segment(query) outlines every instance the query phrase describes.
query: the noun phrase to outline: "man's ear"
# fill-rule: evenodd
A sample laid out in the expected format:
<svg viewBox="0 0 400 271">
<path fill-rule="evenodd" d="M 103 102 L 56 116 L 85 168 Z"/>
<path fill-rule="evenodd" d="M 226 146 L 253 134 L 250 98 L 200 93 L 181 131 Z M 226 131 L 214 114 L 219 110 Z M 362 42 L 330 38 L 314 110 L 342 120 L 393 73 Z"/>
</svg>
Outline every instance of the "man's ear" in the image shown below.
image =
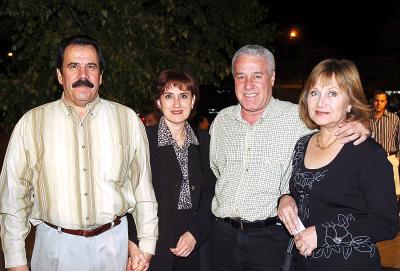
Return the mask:
<svg viewBox="0 0 400 271">
<path fill-rule="evenodd" d="M 63 80 L 61 71 L 57 68 L 56 73 L 57 71 L 57 78 L 60 85 L 63 85 Z"/>
<path fill-rule="evenodd" d="M 274 86 L 275 78 L 275 72 L 274 70 L 271 74 L 271 85 Z"/>
<path fill-rule="evenodd" d="M 159 110 L 160 108 L 161 110 L 161 106 L 160 99 L 158 99 L 156 100 L 156 104 Z"/>
</svg>

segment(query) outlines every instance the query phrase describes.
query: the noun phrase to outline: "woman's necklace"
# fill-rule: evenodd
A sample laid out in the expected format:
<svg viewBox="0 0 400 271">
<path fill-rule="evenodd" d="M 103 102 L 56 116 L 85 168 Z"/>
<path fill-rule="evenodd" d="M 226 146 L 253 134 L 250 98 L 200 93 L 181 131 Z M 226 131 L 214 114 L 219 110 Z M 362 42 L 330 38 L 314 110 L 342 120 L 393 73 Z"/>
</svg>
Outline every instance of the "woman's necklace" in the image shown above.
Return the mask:
<svg viewBox="0 0 400 271">
<path fill-rule="evenodd" d="M 323 147 L 320 143 L 320 132 L 318 132 L 316 142 L 317 140 L 317 147 L 321 149 L 321 150 L 325 150 L 331 146 L 336 142 L 337 138 L 335 137 L 333 141 L 331 141 L 328 145 L 324 146 Z"/>
<path fill-rule="evenodd" d="M 180 146 L 182 146 L 185 140 L 186 134 L 186 129 L 184 128 L 182 132 L 180 137 L 176 139 L 177 144 Z"/>
</svg>

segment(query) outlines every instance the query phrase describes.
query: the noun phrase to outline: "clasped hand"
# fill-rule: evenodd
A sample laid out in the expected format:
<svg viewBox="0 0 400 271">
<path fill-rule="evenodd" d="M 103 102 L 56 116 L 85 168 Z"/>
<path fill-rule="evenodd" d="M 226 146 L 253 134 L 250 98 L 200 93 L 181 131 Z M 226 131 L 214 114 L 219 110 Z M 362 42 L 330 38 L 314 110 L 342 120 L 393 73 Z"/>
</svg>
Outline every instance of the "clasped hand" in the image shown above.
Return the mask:
<svg viewBox="0 0 400 271">
<path fill-rule="evenodd" d="M 126 271 L 147 271 L 149 268 L 150 262 L 152 255 L 141 251 L 136 244 L 131 241 L 129 241 L 128 249 L 129 251 L 129 257 Z"/>
<path fill-rule="evenodd" d="M 182 257 L 187 257 L 193 250 L 196 244 L 196 241 L 193 235 L 189 232 L 185 232 L 179 239 L 177 244 L 175 248 L 170 248 L 170 251 L 177 256 Z"/>
</svg>

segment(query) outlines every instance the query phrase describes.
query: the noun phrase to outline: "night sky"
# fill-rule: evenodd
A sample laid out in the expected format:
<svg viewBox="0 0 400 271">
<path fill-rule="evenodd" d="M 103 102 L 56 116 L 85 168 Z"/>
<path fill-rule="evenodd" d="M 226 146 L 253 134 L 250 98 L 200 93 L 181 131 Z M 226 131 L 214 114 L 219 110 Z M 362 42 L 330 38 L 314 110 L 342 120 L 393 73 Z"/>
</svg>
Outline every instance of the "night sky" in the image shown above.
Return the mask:
<svg viewBox="0 0 400 271">
<path fill-rule="evenodd" d="M 399 1 L 394 0 L 390 1 L 366 1 L 341 0 L 337 1 L 272 1 L 268 3 L 270 20 L 278 22 L 278 28 L 282 31 L 286 31 L 291 27 L 295 26 L 300 29 L 301 41 L 311 47 L 316 48 L 323 48 L 329 53 L 337 55 L 337 57 L 357 58 L 370 55 L 385 54 L 392 50 L 399 50 L 398 46 L 400 39 L 400 6 Z"/>
</svg>

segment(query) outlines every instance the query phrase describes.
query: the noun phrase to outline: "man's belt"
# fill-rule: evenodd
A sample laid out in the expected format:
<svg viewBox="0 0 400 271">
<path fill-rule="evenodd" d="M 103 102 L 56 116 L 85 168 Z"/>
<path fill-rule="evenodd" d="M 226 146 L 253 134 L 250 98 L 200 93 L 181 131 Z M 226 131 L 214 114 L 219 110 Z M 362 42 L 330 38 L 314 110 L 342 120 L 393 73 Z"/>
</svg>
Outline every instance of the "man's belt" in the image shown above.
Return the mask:
<svg viewBox="0 0 400 271">
<path fill-rule="evenodd" d="M 93 229 L 89 229 L 83 230 L 85 229 L 78 229 L 80 230 L 62 228 L 52 224 L 45 222 L 44 223 L 50 227 L 56 229 L 60 231 L 68 234 L 82 236 L 87 237 L 91 237 L 96 236 L 110 229 L 115 226 L 120 225 L 122 216 L 118 216 L 115 220 L 109 223 L 103 225 L 99 227 Z"/>
<path fill-rule="evenodd" d="M 275 225 L 279 222 L 277 218 L 275 217 L 268 218 L 265 220 L 259 220 L 251 222 L 240 218 L 232 218 L 226 217 L 228 218 L 223 218 L 224 221 L 228 223 L 235 228 L 239 228 L 243 230 L 245 229 L 258 228 L 269 227 L 267 226 Z"/>
</svg>

